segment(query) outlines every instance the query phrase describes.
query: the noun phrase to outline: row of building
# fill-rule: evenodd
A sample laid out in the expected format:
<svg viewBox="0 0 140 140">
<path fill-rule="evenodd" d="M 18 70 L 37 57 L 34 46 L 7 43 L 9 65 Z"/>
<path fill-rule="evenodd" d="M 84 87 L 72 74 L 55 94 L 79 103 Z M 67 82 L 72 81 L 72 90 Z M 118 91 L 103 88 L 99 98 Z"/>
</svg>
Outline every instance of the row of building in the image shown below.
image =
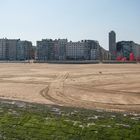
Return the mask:
<svg viewBox="0 0 140 140">
<path fill-rule="evenodd" d="M 60 39 L 56 40 L 48 39 L 44 39 L 46 40 L 38 41 L 37 42 L 37 59 L 40 60 L 105 60 L 110 59 L 110 55 L 109 51 L 108 51 L 104 49 L 99 45 L 98 41 L 90 40 L 84 40 L 76 42 L 75 42 L 70 41 L 69 43 L 67 39 Z"/>
<path fill-rule="evenodd" d="M 127 61 L 125 60 L 132 61 L 140 61 L 140 44 L 138 44 L 132 41 L 122 41 L 116 42 L 116 33 L 113 31 L 112 30 L 109 34 L 109 50 L 111 54 L 111 59 L 113 60 L 122 61 L 120 60 Z"/>
<path fill-rule="evenodd" d="M 76 42 L 69 41 L 66 39 L 54 39 L 56 40 L 48 39 L 42 39 L 41 41 L 37 41 L 37 45 L 35 46 L 32 45 L 32 42 L 28 41 L 23 41 L 19 39 L 8 39 L 6 38 L 0 39 L 0 60 L 27 60 L 34 59 L 43 61 L 56 60 L 101 60 L 99 61 L 106 60 L 115 60 L 119 61 L 123 60 L 128 60 L 132 61 L 139 60 L 140 62 L 140 45 L 132 41 L 122 41 L 116 42 L 116 33 L 112 30 L 109 34 L 109 51 L 108 51 L 101 47 L 98 41 L 92 40 L 83 40 Z"/>
<path fill-rule="evenodd" d="M 37 41 L 37 45 L 35 48 L 32 44 L 32 42 L 28 41 L 22 41 L 19 39 L 12 39 L 2 38 L 4 39 L 0 39 L 0 60 L 28 60 L 32 59 L 48 61 L 51 60 L 106 60 L 110 59 L 110 52 L 104 49 L 100 46 L 98 41 L 92 40 L 84 40 L 76 42 L 69 41 L 69 43 L 67 39 L 54 39 L 56 40 L 48 39 L 44 39 L 40 41 Z"/>
</svg>

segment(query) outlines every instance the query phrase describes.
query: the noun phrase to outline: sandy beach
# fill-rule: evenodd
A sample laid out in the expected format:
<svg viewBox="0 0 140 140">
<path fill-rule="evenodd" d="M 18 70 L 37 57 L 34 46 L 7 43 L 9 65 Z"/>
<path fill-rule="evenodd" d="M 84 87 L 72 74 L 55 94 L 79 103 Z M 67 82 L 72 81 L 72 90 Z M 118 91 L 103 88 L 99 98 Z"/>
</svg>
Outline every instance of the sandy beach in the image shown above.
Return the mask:
<svg viewBox="0 0 140 140">
<path fill-rule="evenodd" d="M 29 63 L 23 64 L 10 63 L 12 64 L 4 63 L 0 63 L 0 98 L 7 99 L 19 100 L 23 101 L 40 103 L 47 104 L 53 104 L 65 106 L 79 107 L 93 109 L 102 109 L 116 111 L 136 111 L 140 112 L 140 64 L 82 64 L 84 65 L 76 64 L 27 64 Z"/>
</svg>

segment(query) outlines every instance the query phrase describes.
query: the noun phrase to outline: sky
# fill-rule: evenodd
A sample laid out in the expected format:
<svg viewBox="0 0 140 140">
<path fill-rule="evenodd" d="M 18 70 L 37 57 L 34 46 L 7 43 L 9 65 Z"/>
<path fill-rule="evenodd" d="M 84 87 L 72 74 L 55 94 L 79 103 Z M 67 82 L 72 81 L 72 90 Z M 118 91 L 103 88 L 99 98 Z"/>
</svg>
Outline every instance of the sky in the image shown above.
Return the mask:
<svg viewBox="0 0 140 140">
<path fill-rule="evenodd" d="M 140 0 L 0 0 L 0 38 L 6 37 L 10 39 L 16 39 L 20 38 L 22 40 L 28 40 L 32 41 L 35 46 L 37 40 L 48 38 L 53 38 L 51 39 L 60 38 L 67 38 L 68 40 L 77 41 L 81 40 L 86 39 L 98 40 L 101 46 L 108 50 L 108 33 L 113 29 L 116 33 L 117 37 L 117 41 L 126 40 L 132 40 L 140 44 Z"/>
</svg>

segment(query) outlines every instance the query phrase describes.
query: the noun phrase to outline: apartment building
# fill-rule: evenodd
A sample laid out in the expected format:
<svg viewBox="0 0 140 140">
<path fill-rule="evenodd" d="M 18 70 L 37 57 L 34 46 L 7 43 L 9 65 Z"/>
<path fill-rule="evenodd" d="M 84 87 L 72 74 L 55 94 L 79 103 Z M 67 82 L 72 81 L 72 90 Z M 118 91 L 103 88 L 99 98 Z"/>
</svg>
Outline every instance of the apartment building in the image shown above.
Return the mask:
<svg viewBox="0 0 140 140">
<path fill-rule="evenodd" d="M 32 52 L 33 50 L 32 42 L 28 41 L 20 41 L 18 42 L 17 51 L 17 60 L 28 60 L 32 59 L 34 54 L 33 53 L 35 52 Z"/>
<path fill-rule="evenodd" d="M 134 52 L 135 59 L 140 61 L 140 44 L 134 43 L 134 47 L 132 49 L 133 54 Z"/>
<path fill-rule="evenodd" d="M 100 58 L 100 46 L 98 41 L 92 40 L 84 40 L 85 44 L 87 47 L 85 48 L 89 49 L 87 51 L 87 59 L 90 60 L 99 60 Z"/>
<path fill-rule="evenodd" d="M 66 60 L 66 45 L 68 41 L 66 40 L 68 39 L 59 39 L 57 40 L 58 39 L 54 40 L 54 60 Z"/>
<path fill-rule="evenodd" d="M 133 53 L 135 61 L 136 60 L 140 60 L 140 45 L 135 43 L 136 42 L 130 41 L 121 41 L 119 42 L 118 42 L 116 47 L 117 49 L 117 59 L 120 58 L 120 59 L 123 58 L 127 58 L 125 59 L 129 60 L 131 52 L 132 53 Z"/>
<path fill-rule="evenodd" d="M 4 38 L 6 39 L 0 39 L 0 59 L 3 60 L 16 60 L 17 56 L 17 50 L 19 39 L 8 39 Z"/>
<path fill-rule="evenodd" d="M 109 32 L 109 50 L 111 54 L 111 59 L 114 60 L 116 59 L 116 33 L 114 31 L 110 31 L 112 32 Z"/>
<path fill-rule="evenodd" d="M 9 39 L 3 38 L 5 39 L 0 39 L 0 60 L 10 60 L 8 61 L 12 60 L 10 61 L 19 60 L 24 60 L 31 59 L 30 53 L 32 49 L 32 43 L 28 41 L 22 41 L 19 39 Z"/>
<path fill-rule="evenodd" d="M 7 56 L 6 57 L 6 53 L 7 47 L 6 48 L 7 40 L 5 39 L 0 39 L 0 60 L 5 60 Z"/>
<path fill-rule="evenodd" d="M 40 60 L 53 60 L 54 56 L 54 41 L 51 39 L 42 39 L 41 41 L 37 41 L 37 59 Z"/>
<path fill-rule="evenodd" d="M 7 59 L 10 60 L 16 60 L 17 58 L 17 54 L 18 42 L 21 40 L 11 39 L 9 40 L 8 41 L 7 48 L 8 46 L 7 50 L 8 54 L 7 57 L 8 55 Z"/>
<path fill-rule="evenodd" d="M 66 49 L 67 39 L 54 39 L 56 40 L 48 39 L 44 39 L 40 41 L 37 41 L 37 59 L 40 60 L 65 60 L 66 58 Z"/>
<path fill-rule="evenodd" d="M 101 46 L 100 48 L 100 60 L 111 60 L 111 53 L 103 48 Z"/>
<path fill-rule="evenodd" d="M 71 41 L 67 43 L 66 48 L 66 59 L 71 60 L 83 60 L 81 59 L 85 60 L 86 58 L 86 51 L 87 49 L 84 42 L 79 42 L 81 41 L 77 42 L 73 42 Z"/>
</svg>

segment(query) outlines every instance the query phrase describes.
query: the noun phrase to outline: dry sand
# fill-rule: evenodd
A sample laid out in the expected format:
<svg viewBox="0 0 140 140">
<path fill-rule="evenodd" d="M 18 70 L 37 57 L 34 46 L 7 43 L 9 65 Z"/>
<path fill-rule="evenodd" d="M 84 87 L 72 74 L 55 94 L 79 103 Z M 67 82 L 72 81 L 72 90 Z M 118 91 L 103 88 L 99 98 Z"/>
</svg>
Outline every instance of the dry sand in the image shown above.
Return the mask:
<svg viewBox="0 0 140 140">
<path fill-rule="evenodd" d="M 92 109 L 103 109 L 117 111 L 136 111 L 140 112 L 140 64 L 86 64 L 84 65 L 60 64 L 8 64 L 0 64 L 0 98 L 9 99 L 19 100 L 31 102 L 50 104 L 54 104 L 68 106 L 80 107 Z"/>
</svg>

